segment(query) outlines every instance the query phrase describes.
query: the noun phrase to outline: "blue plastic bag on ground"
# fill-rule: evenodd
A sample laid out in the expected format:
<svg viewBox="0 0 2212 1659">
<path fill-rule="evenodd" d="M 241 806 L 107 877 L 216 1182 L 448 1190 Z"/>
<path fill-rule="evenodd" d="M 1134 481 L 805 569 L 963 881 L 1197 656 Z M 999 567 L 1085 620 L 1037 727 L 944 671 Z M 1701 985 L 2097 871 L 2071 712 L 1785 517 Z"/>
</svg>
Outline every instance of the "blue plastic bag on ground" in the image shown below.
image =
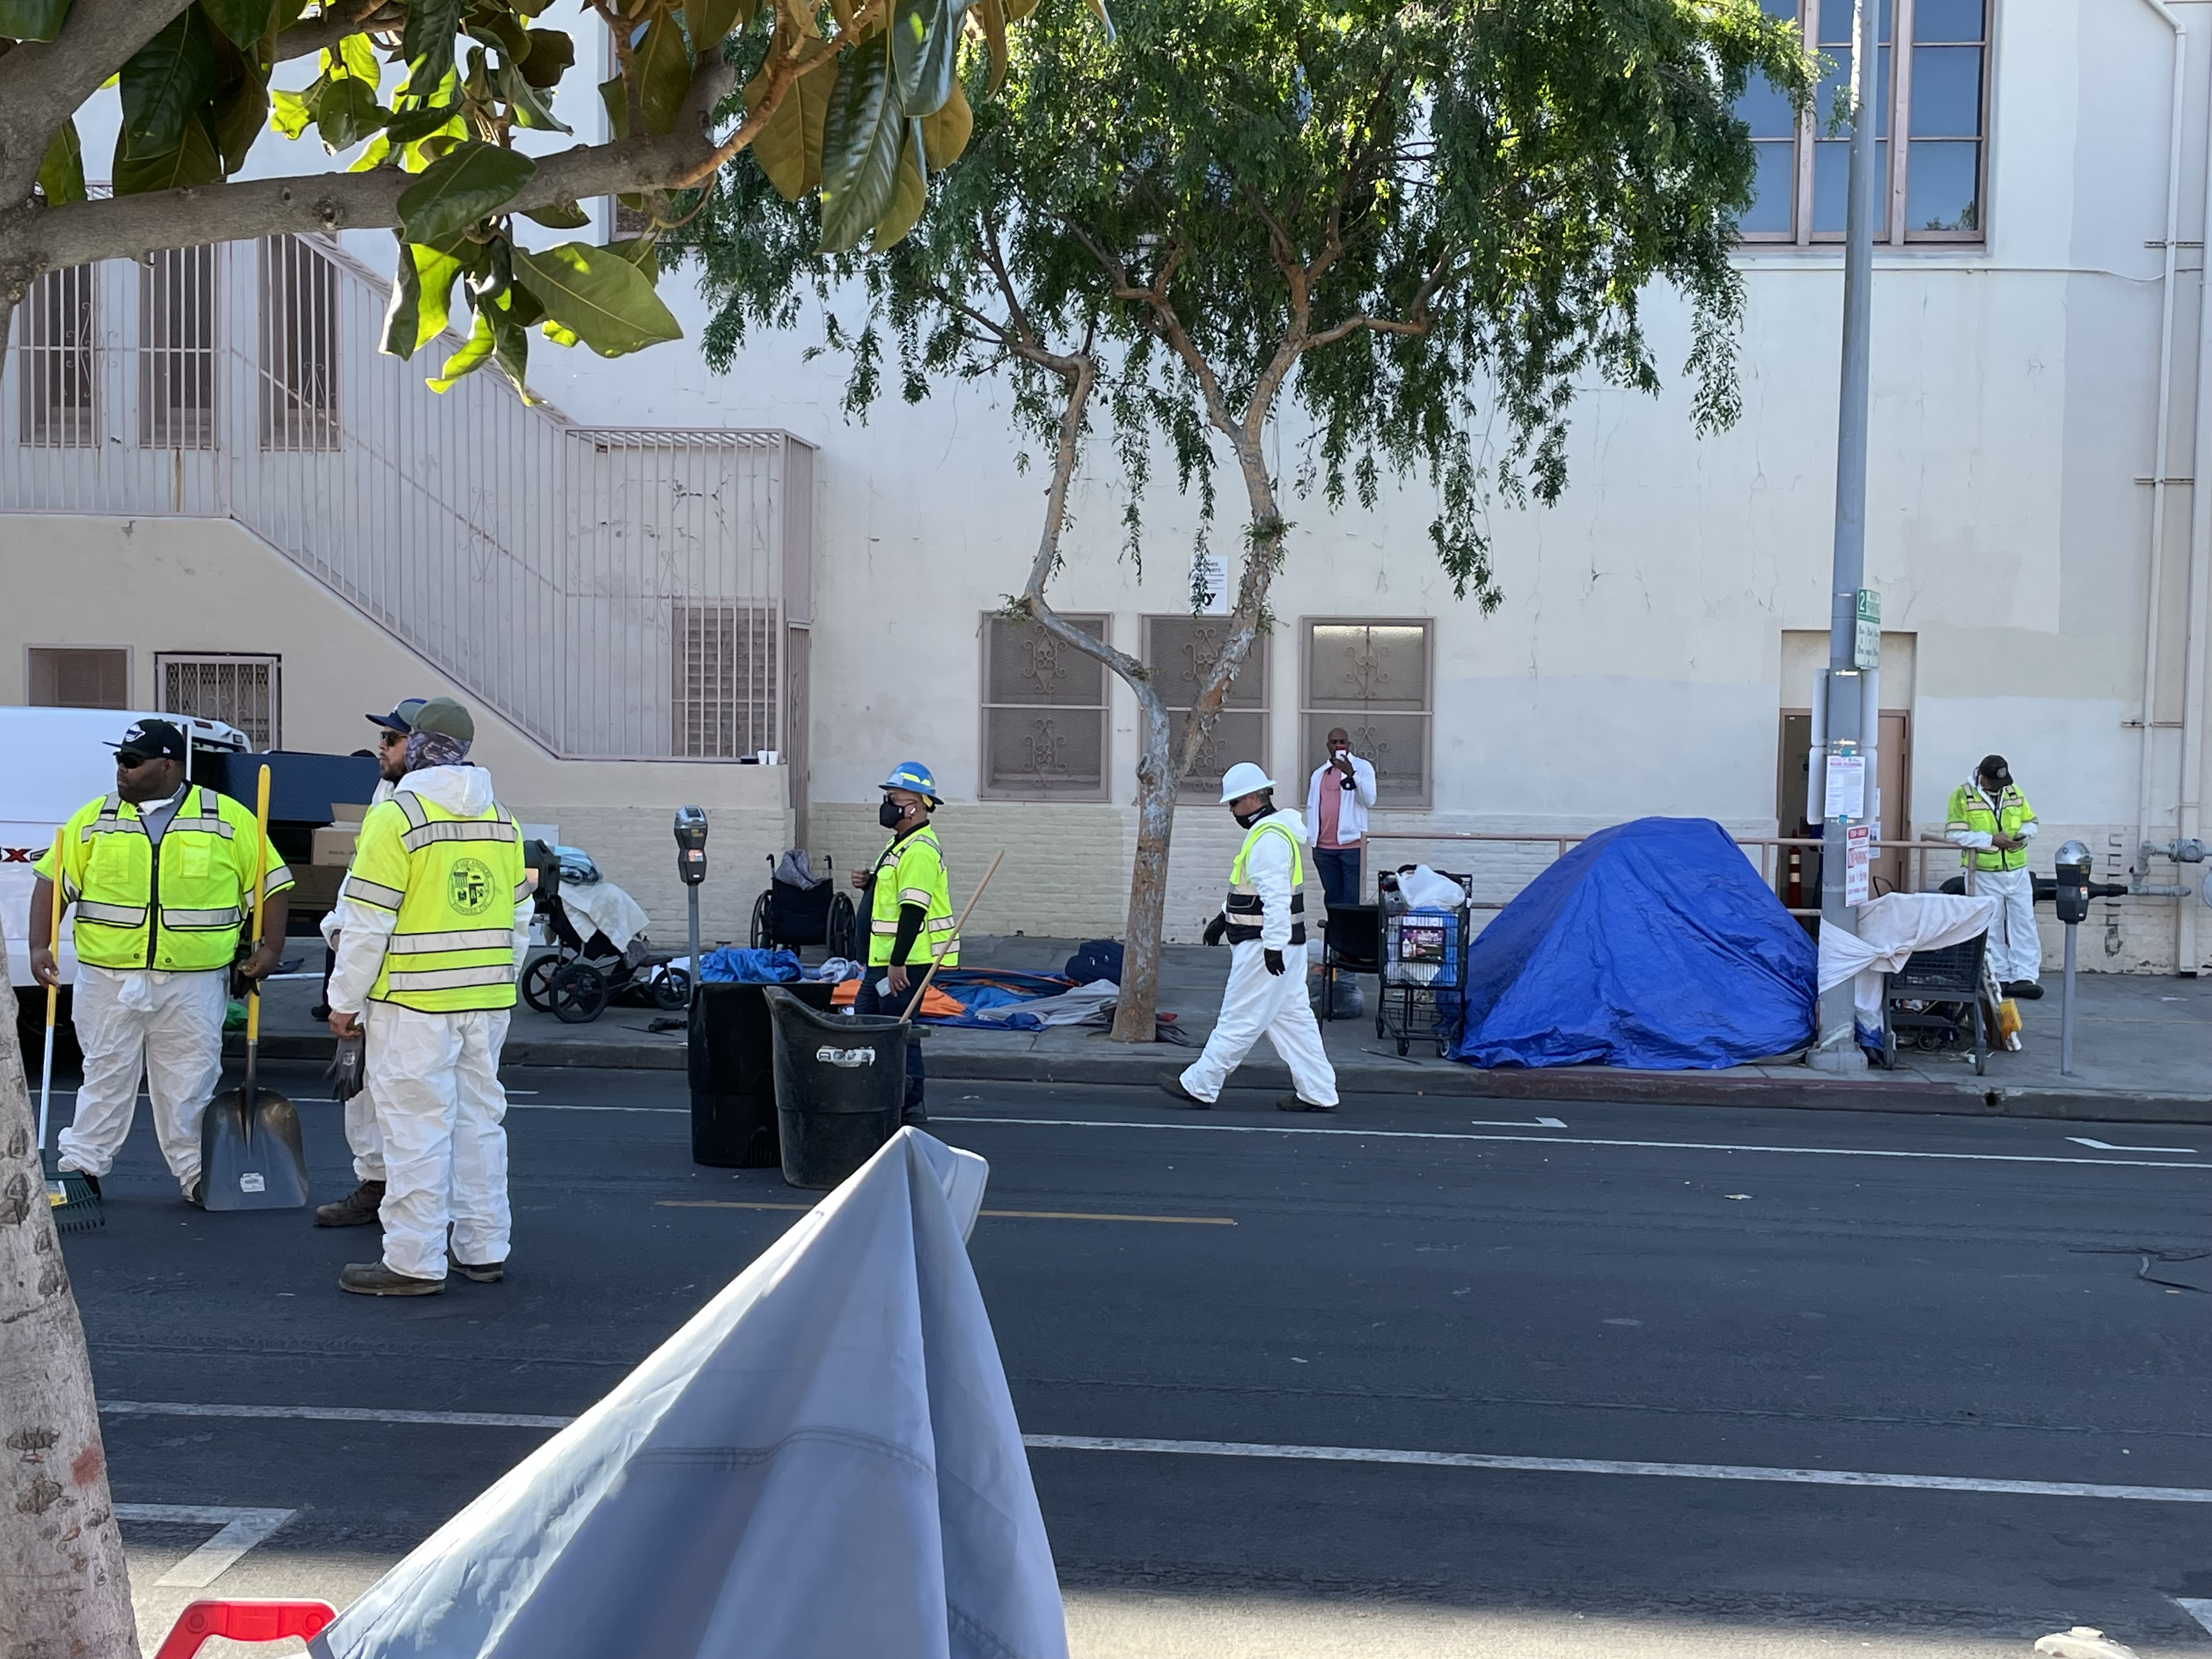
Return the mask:
<svg viewBox="0 0 2212 1659">
<path fill-rule="evenodd" d="M 704 983 L 790 983 L 800 979 L 804 969 L 798 954 L 789 950 L 763 950 L 738 947 L 722 947 L 702 956 L 699 978 Z"/>
</svg>

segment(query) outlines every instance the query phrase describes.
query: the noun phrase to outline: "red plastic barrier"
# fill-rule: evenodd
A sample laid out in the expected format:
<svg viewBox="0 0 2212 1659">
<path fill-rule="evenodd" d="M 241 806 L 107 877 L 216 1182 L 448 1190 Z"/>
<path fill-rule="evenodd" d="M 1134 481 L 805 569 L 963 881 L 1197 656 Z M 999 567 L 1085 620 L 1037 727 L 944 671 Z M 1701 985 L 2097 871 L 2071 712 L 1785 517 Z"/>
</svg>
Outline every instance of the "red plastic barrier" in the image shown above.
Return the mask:
<svg viewBox="0 0 2212 1659">
<path fill-rule="evenodd" d="M 321 1601 L 254 1600 L 210 1600 L 193 1602 L 184 1609 L 157 1652 L 155 1659 L 192 1659 L 205 1642 L 216 1636 L 246 1643 L 273 1642 L 293 1637 L 310 1639 L 320 1633 L 337 1616 L 336 1608 Z"/>
</svg>

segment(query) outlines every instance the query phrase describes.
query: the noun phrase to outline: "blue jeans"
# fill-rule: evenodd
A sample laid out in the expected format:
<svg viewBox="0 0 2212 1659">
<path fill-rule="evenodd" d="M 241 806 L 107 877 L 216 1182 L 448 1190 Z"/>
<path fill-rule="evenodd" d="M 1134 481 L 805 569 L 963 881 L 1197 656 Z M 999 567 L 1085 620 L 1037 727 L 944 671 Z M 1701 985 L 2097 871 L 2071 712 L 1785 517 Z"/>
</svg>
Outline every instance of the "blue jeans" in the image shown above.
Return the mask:
<svg viewBox="0 0 2212 1659">
<path fill-rule="evenodd" d="M 1316 848 L 1312 851 L 1316 866 L 1321 878 L 1327 904 L 1342 907 L 1356 906 L 1360 902 L 1363 848 L 1356 845 L 1340 848 Z"/>
<path fill-rule="evenodd" d="M 925 1074 L 919 1025 L 909 1030 L 906 1050 L 906 1080 L 902 1124 L 921 1124 L 927 1121 L 924 1103 Z M 878 989 L 885 970 L 880 966 L 870 967 L 862 976 L 855 1000 L 854 1012 L 862 1017 L 878 1015 L 896 1018 L 903 1014 L 914 994 L 911 982 L 905 995 L 886 998 Z M 912 978 L 916 981 L 927 968 L 909 968 Z"/>
</svg>

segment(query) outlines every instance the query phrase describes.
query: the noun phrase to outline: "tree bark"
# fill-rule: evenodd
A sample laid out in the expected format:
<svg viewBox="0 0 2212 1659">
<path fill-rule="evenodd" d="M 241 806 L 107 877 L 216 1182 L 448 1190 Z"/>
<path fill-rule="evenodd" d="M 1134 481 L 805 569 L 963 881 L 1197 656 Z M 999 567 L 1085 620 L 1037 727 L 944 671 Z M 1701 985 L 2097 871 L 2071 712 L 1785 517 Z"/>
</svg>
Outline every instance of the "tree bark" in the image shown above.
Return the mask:
<svg viewBox="0 0 2212 1659">
<path fill-rule="evenodd" d="M 9 1659 L 137 1659 L 140 1652 L 122 1544 L 109 1493 L 104 1452 L 84 1335 L 46 1191 L 13 1006 L 0 1023 L 0 1654 Z"/>
</svg>

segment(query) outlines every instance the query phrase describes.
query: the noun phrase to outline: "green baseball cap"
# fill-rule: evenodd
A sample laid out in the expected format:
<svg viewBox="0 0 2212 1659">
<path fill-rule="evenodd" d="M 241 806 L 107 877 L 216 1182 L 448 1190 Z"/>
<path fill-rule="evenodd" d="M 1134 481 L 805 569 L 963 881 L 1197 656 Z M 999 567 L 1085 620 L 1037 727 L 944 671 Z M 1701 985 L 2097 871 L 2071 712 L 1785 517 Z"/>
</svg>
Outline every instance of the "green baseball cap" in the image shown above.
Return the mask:
<svg viewBox="0 0 2212 1659">
<path fill-rule="evenodd" d="M 418 732 L 435 733 L 465 742 L 472 742 L 476 734 L 473 719 L 467 708 L 452 698 L 441 696 L 427 700 L 412 716 L 412 731 Z"/>
</svg>

